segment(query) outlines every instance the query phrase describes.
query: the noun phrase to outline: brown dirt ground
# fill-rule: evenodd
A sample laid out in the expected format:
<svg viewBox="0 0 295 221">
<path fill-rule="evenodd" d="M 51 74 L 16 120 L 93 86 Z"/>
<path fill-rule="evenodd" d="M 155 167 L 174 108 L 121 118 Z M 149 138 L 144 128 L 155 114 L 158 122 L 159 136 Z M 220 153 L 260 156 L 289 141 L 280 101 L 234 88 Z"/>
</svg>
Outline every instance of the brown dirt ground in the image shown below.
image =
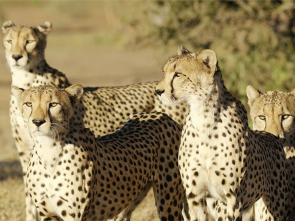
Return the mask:
<svg viewBox="0 0 295 221">
<path fill-rule="evenodd" d="M 54 26 L 52 33 L 49 34 L 46 55 L 47 60 L 49 64 L 66 74 L 72 83 L 79 83 L 86 86 L 109 86 L 122 85 L 153 80 L 160 80 L 162 75 L 161 70 L 163 64 L 171 53 L 164 52 L 158 48 L 143 48 L 139 50 L 126 50 L 113 41 L 116 37 L 120 38 L 120 36 L 113 36 L 114 32 L 114 27 L 120 22 L 114 13 L 112 5 L 106 4 L 102 1 L 98 2 L 85 2 L 79 5 L 78 1 L 65 4 L 52 3 L 48 2 L 41 4 L 4 1 L 0 3 L 0 16 L 2 16 L 2 22 L 9 19 L 18 24 L 23 24 L 38 25 L 47 20 L 51 21 Z M 11 79 L 10 73 L 7 67 L 3 47 L 0 51 L 0 143 L 0 221 L 19 221 L 24 220 L 24 191 L 21 173 L 21 167 L 19 163 L 17 153 L 11 135 L 8 110 L 9 106 L 10 83 Z M 152 192 L 150 192 L 143 203 L 137 208 L 132 217 L 132 220 L 157 220 Z M 67 9 L 70 4 L 74 11 Z M 126 13 L 131 5 L 126 5 Z"/>
</svg>

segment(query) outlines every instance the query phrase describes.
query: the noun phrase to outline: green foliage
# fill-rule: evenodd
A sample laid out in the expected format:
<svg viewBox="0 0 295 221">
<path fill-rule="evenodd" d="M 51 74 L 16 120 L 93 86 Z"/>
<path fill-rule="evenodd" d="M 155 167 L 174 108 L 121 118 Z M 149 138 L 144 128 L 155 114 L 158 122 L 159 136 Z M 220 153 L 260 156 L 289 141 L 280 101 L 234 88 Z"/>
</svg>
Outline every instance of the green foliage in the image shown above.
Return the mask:
<svg viewBox="0 0 295 221">
<path fill-rule="evenodd" d="M 206 48 L 210 48 L 216 51 L 218 56 L 220 65 L 227 85 L 231 92 L 239 98 L 245 103 L 245 88 L 249 83 L 263 91 L 272 89 L 287 90 L 292 90 L 295 86 L 294 72 L 295 14 L 295 2 L 291 1 L 273 1 L 269 0 L 259 1 L 250 1 L 242 0 L 230 1 L 218 0 L 196 1 L 192 0 L 180 1 L 170 1 L 160 0 L 158 1 L 142 1 L 135 7 L 137 13 L 133 16 L 125 17 L 125 21 L 133 30 L 133 34 L 129 40 L 132 44 L 139 45 L 153 44 L 156 45 L 164 45 L 170 48 L 179 45 L 185 45 L 188 49 L 199 50 Z"/>
</svg>

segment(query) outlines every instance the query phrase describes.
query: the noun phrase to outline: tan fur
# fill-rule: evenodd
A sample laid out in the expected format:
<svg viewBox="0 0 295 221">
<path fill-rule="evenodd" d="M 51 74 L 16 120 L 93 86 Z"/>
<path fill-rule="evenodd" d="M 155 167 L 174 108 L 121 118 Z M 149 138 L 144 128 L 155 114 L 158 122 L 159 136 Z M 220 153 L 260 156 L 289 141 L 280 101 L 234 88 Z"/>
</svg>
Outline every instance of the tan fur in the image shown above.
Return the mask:
<svg viewBox="0 0 295 221">
<path fill-rule="evenodd" d="M 293 125 L 295 113 L 295 91 L 289 92 L 289 93 L 278 91 L 269 91 L 262 94 L 250 85 L 247 88 L 248 103 L 250 108 L 250 115 L 253 121 L 253 129 L 257 130 L 270 132 L 276 136 L 283 138 L 285 137 L 285 134 L 290 134 L 294 129 L 294 125 Z M 254 96 L 253 91 L 257 92 Z"/>
<path fill-rule="evenodd" d="M 12 93 L 18 100 L 20 109 L 22 113 L 23 118 L 28 127 L 30 131 L 42 134 L 42 133 L 47 134 L 50 132 L 58 133 L 59 134 L 63 133 L 69 129 L 66 125 L 68 125 L 69 121 L 73 114 L 72 106 L 76 103 L 70 97 L 74 97 L 76 102 L 82 96 L 83 92 L 83 87 L 78 85 L 74 85 L 69 87 L 64 90 L 62 89 L 56 90 L 50 86 L 41 86 L 37 88 L 32 88 L 29 90 L 23 92 L 23 90 L 12 86 Z M 36 126 L 33 120 L 42 120 L 46 121 L 39 127 Z M 54 131 L 51 131 L 54 124 L 60 125 L 56 126 Z"/>
<path fill-rule="evenodd" d="M 25 70 L 29 70 L 33 68 L 43 59 L 44 55 L 44 50 L 46 46 L 46 35 L 51 29 L 51 22 L 45 22 L 44 26 L 31 27 L 16 25 L 12 21 L 7 21 L 2 25 L 2 30 L 4 34 L 3 38 L 3 42 L 5 49 L 6 57 L 10 67 L 13 68 L 21 68 Z M 16 56 L 20 56 L 18 60 L 15 59 Z"/>
</svg>

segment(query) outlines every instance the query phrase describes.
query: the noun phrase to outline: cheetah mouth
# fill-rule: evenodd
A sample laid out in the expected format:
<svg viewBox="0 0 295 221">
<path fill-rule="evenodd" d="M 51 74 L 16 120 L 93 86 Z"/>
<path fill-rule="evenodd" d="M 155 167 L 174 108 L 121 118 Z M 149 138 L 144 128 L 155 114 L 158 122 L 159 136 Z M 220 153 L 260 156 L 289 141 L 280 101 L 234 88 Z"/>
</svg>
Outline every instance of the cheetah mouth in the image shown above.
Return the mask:
<svg viewBox="0 0 295 221">
<path fill-rule="evenodd" d="M 27 66 L 28 66 L 28 62 L 24 61 L 13 61 L 13 64 L 12 62 L 11 66 L 19 68 L 23 68 Z"/>
<path fill-rule="evenodd" d="M 54 133 L 50 128 L 49 130 L 46 128 L 35 127 L 32 131 L 32 134 L 35 136 L 47 136 Z"/>
<path fill-rule="evenodd" d="M 179 104 L 179 101 L 176 96 L 175 96 L 172 94 L 167 96 L 166 95 L 162 96 L 164 95 L 159 96 L 159 99 L 164 105 L 169 106 L 173 106 L 177 104 L 178 102 Z"/>
<path fill-rule="evenodd" d="M 38 130 L 37 130 L 33 132 L 34 136 L 48 136 L 49 133 L 47 132 L 42 131 Z"/>
<path fill-rule="evenodd" d="M 26 65 L 21 65 L 17 63 L 13 65 L 13 67 L 20 68 L 25 68 Z"/>
</svg>

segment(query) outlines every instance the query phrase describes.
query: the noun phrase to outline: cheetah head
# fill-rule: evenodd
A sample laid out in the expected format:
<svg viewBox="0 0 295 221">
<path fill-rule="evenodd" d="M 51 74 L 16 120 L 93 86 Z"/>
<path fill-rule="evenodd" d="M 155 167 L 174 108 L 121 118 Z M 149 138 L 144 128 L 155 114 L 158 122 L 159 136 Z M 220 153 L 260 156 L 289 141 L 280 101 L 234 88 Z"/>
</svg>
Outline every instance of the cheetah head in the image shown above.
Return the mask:
<svg viewBox="0 0 295 221">
<path fill-rule="evenodd" d="M 270 91 L 262 93 L 250 85 L 246 89 L 248 99 L 248 103 L 250 108 L 250 115 L 253 122 L 253 129 L 261 131 L 265 131 L 273 134 L 281 138 L 285 138 L 294 133 L 295 127 L 295 121 L 294 123 L 295 115 L 295 88 L 292 92 Z"/>
<path fill-rule="evenodd" d="M 181 102 L 190 100 L 192 94 L 194 96 L 197 91 L 208 87 L 212 87 L 214 82 L 214 74 L 217 67 L 217 60 L 215 52 L 211 50 L 204 50 L 199 53 L 192 53 L 182 46 L 178 48 L 178 55 L 171 58 L 167 62 L 164 67 L 164 76 L 157 86 L 155 91 L 158 95 L 161 101 L 166 104 L 170 105 Z"/>
<path fill-rule="evenodd" d="M 55 87 L 51 86 L 45 86 L 33 87 L 27 90 L 25 90 L 12 86 L 12 95 L 15 96 L 21 111 L 23 119 L 27 126 L 32 136 L 46 136 L 57 137 L 55 136 L 67 133 L 69 126 L 69 121 L 73 113 L 73 106 L 79 100 L 83 93 L 83 88 L 79 85 L 73 85 L 65 89 L 59 89 Z"/>
<path fill-rule="evenodd" d="M 47 21 L 42 25 L 34 27 L 16 25 L 11 21 L 7 21 L 3 23 L 2 30 L 4 35 L 3 38 L 3 42 L 5 49 L 6 56 L 9 67 L 12 68 L 24 69 L 28 71 L 33 67 L 35 67 L 44 57 L 44 52 L 46 45 L 46 35 L 51 31 L 52 27 L 51 23 Z"/>
</svg>

